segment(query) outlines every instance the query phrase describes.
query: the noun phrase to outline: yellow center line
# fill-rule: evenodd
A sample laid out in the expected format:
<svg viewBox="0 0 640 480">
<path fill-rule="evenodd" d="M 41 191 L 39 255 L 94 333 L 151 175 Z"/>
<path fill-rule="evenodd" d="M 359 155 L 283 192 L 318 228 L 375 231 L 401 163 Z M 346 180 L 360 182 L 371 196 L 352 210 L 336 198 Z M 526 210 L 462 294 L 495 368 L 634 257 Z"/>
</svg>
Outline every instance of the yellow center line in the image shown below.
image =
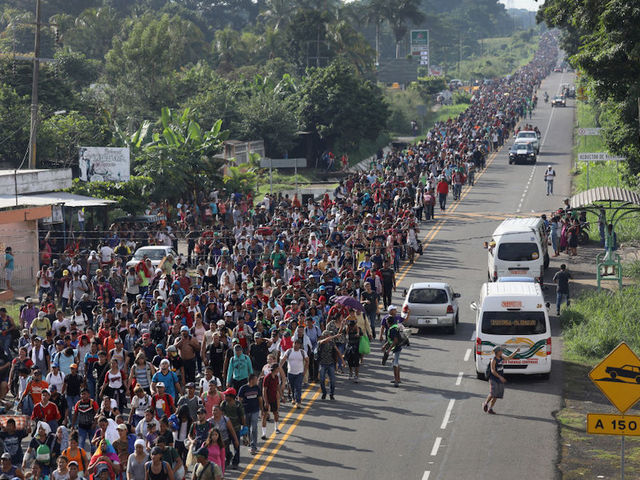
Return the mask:
<svg viewBox="0 0 640 480">
<path fill-rule="evenodd" d="M 451 216 L 466 197 L 470 192 L 473 187 L 470 184 L 464 187 L 459 199 L 453 203 L 449 210 L 441 214 L 440 218 L 434 226 L 429 231 L 423 240 L 423 250 L 425 250 L 432 242 L 437 234 L 448 220 L 452 218 Z M 396 280 L 396 284 L 399 284 L 406 276 L 413 265 L 412 263 L 407 263 L 401 271 Z M 497 156 L 497 150 L 490 157 L 486 164 L 485 169 L 476 176 L 476 181 L 482 177 L 482 176 L 493 162 Z"/>
<path fill-rule="evenodd" d="M 253 477 L 253 480 L 257 480 L 264 471 L 286 441 L 291 435 L 297 426 L 304 416 L 309 410 L 313 404 L 315 400 L 319 397 L 321 391 L 317 390 L 307 405 L 282 437 L 271 453 L 257 471 Z"/>
<path fill-rule="evenodd" d="M 241 480 L 245 478 L 253 467 L 267 451 L 270 444 L 277 438 L 277 434 L 274 432 L 269 438 L 262 446 L 257 454 L 253 457 L 252 461 L 248 464 L 244 470 L 237 479 Z M 292 407 L 285 417 L 279 420 L 279 427 L 283 427 L 291 416 L 293 416 L 297 411 Z M 311 391 L 313 385 L 309 385 L 309 386 L 303 393 L 300 398 L 304 399 Z"/>
<path fill-rule="evenodd" d="M 262 474 L 285 442 L 291 435 L 302 419 L 307 413 L 320 395 L 320 390 L 316 390 L 306 406 L 298 415 L 286 432 L 280 439 L 271 452 L 264 460 L 262 464 L 255 473 L 251 480 L 257 480 Z M 460 199 L 453 203 L 451 209 L 438 220 L 436 224 L 432 227 L 424 238 L 423 243 L 423 248 L 427 248 L 433 240 L 438 232 L 448 220 L 447 214 L 453 213 L 470 191 L 473 186 L 467 185 L 461 194 Z M 238 478 L 238 480 L 243 480 L 266 452 L 271 444 L 276 438 L 274 433 L 267 441 Z M 396 282 L 400 283 L 414 264 L 407 262 L 404 266 Z M 494 152 L 487 161 L 485 169 L 476 176 L 476 180 L 480 178 L 487 170 L 496 157 L 498 152 Z M 292 409 L 281 422 L 281 426 L 294 414 L 295 410 Z M 303 394 L 303 398 L 311 391 L 311 384 Z"/>
</svg>

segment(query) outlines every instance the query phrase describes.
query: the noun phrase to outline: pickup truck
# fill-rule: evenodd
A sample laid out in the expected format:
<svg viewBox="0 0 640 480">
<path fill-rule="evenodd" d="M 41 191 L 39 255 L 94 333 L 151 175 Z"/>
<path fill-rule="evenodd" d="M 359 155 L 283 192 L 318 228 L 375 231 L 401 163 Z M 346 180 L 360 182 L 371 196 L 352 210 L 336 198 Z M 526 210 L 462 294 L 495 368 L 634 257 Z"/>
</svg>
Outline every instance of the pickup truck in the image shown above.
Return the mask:
<svg viewBox="0 0 640 480">
<path fill-rule="evenodd" d="M 633 379 L 636 383 L 640 383 L 640 366 L 630 365 L 626 364 L 621 367 L 606 367 L 606 373 L 608 373 L 612 379 L 616 379 L 618 377 Z"/>
<path fill-rule="evenodd" d="M 566 106 L 566 102 L 564 97 L 562 96 L 555 96 L 551 103 L 552 107 L 557 107 L 559 106 L 564 107 Z"/>
</svg>

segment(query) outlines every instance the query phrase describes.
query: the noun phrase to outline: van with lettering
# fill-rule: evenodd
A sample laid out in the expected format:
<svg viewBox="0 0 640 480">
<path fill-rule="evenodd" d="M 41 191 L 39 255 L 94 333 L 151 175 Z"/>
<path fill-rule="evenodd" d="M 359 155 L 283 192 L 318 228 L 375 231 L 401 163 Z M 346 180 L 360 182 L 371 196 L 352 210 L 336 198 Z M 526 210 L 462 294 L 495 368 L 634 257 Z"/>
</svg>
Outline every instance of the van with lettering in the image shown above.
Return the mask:
<svg viewBox="0 0 640 480">
<path fill-rule="evenodd" d="M 531 281 L 517 282 L 508 282 L 483 283 L 478 302 L 471 303 L 471 309 L 476 312 L 476 329 L 474 355 L 476 372 L 479 379 L 486 379 L 486 370 L 493 356 L 493 347 L 501 346 L 506 357 L 516 349 L 521 348 L 514 358 L 504 361 L 504 373 L 509 374 L 540 374 L 546 377 L 550 374 L 552 359 L 552 343 L 551 328 L 548 313 L 549 304 L 545 303 L 540 284 Z"/>
<path fill-rule="evenodd" d="M 543 284 L 545 269 L 549 266 L 548 237 L 544 221 L 540 217 L 534 218 L 507 218 L 497 227 L 492 236 L 491 241 L 484 244 L 488 251 L 488 280 L 494 282 L 503 277 L 530 277 Z"/>
</svg>

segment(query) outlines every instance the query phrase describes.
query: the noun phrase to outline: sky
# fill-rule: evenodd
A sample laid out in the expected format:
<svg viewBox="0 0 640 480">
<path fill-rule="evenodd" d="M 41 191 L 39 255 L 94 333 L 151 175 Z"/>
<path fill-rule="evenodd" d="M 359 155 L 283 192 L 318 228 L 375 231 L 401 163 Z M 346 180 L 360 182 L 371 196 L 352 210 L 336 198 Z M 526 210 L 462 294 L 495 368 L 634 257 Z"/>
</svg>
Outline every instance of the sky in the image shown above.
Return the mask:
<svg viewBox="0 0 640 480">
<path fill-rule="evenodd" d="M 505 4 L 508 8 L 516 8 L 523 9 L 523 8 L 528 10 L 537 11 L 539 7 L 545 1 L 541 0 L 537 2 L 533 0 L 500 0 L 500 4 L 501 3 Z"/>
</svg>

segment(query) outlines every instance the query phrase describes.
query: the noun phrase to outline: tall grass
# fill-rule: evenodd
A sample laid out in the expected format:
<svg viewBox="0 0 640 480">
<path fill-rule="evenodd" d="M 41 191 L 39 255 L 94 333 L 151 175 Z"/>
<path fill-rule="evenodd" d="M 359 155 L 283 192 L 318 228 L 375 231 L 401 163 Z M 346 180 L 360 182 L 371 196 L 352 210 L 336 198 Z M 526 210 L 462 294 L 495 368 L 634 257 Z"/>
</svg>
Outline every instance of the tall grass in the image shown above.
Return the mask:
<svg viewBox="0 0 640 480">
<path fill-rule="evenodd" d="M 598 292 L 590 292 L 581 296 L 560 316 L 564 331 L 564 344 L 566 352 L 575 358 L 590 362 L 601 359 L 622 341 L 626 341 L 633 350 L 640 351 L 640 302 L 640 286 L 628 286 L 618 292 L 613 292 L 605 290 Z"/>
</svg>

